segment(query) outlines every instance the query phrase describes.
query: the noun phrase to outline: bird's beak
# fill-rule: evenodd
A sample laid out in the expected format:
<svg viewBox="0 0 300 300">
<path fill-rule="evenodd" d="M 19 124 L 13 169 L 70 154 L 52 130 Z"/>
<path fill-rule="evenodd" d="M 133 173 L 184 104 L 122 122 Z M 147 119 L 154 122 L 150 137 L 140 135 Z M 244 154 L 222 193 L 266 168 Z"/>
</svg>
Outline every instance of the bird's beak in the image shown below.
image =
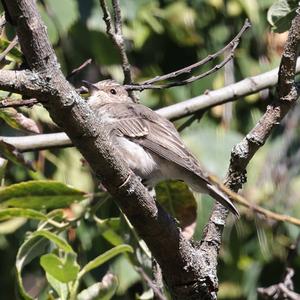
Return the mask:
<svg viewBox="0 0 300 300">
<path fill-rule="evenodd" d="M 94 84 L 88 81 L 84 80 L 82 80 L 82 81 L 88 89 L 90 93 L 94 92 L 99 90 L 99 88 Z"/>
</svg>

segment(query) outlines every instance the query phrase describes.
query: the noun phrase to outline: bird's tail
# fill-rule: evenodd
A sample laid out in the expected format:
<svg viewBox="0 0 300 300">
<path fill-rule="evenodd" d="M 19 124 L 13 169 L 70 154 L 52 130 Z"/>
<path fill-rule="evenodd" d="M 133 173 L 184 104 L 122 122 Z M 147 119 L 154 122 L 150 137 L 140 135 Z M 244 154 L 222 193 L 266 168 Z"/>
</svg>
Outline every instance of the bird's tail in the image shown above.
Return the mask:
<svg viewBox="0 0 300 300">
<path fill-rule="evenodd" d="M 210 184 L 207 184 L 208 194 L 212 197 L 217 201 L 230 210 L 235 216 L 239 217 L 240 215 L 238 211 L 234 205 L 228 197 L 224 194 L 216 187 Z"/>
</svg>

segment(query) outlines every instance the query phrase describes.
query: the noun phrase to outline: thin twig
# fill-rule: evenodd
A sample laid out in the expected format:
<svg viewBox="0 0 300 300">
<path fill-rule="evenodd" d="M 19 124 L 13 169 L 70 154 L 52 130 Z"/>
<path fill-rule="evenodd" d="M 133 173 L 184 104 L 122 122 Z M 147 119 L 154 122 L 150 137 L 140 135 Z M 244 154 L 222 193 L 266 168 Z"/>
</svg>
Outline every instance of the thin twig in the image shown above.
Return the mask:
<svg viewBox="0 0 300 300">
<path fill-rule="evenodd" d="M 136 271 L 140 274 L 143 279 L 147 284 L 153 291 L 154 295 L 155 295 L 156 299 L 163 300 L 167 300 L 167 298 L 163 295 L 159 289 L 153 282 L 141 267 L 135 267 Z"/>
<path fill-rule="evenodd" d="M 161 76 L 157 76 L 153 78 L 146 81 L 139 83 L 141 84 L 125 85 L 126 90 L 136 90 L 141 91 L 147 89 L 161 89 L 184 85 L 193 82 L 209 75 L 215 72 L 221 68 L 226 64 L 234 57 L 234 53 L 240 41 L 241 36 L 247 29 L 251 27 L 250 23 L 247 18 L 242 28 L 239 33 L 235 36 L 231 42 L 217 52 L 208 56 L 202 60 L 189 66 Z M 190 73 L 194 69 L 207 63 L 208 62 L 213 60 L 230 49 L 229 53 L 221 63 L 216 65 L 212 68 L 206 72 L 200 74 L 196 76 L 192 76 L 187 79 L 159 85 L 153 85 L 153 83 L 177 77 L 183 74 Z"/>
<path fill-rule="evenodd" d="M 258 288 L 257 290 L 258 294 L 264 298 L 264 299 L 277 300 L 283 299 L 290 300 L 300 300 L 300 294 L 298 294 L 293 291 L 294 287 L 293 280 L 292 282 L 292 278 L 294 275 L 294 270 L 291 268 L 287 268 L 286 271 L 283 281 L 277 284 L 264 288 Z"/>
<path fill-rule="evenodd" d="M 67 81 L 68 80 L 74 76 L 76 74 L 81 71 L 88 65 L 92 62 L 92 59 L 90 58 L 87 60 L 82 64 L 78 67 L 72 70 L 71 73 L 66 76 Z"/>
<path fill-rule="evenodd" d="M 122 28 L 122 20 L 119 0 L 112 0 L 114 15 L 114 24 L 112 21 L 110 13 L 107 5 L 106 0 L 99 0 L 103 13 L 103 19 L 106 25 L 106 31 L 108 35 L 117 47 L 119 51 L 122 62 L 122 67 L 124 75 L 124 84 L 132 85 L 132 80 L 131 67 L 127 56 Z M 136 104 L 138 101 L 133 91 L 129 91 L 129 95 L 133 100 Z"/>
<path fill-rule="evenodd" d="M 16 35 L 13 40 L 12 40 L 8 46 L 0 55 L 0 62 L 4 59 L 7 54 L 18 44 L 18 38 Z"/>
<path fill-rule="evenodd" d="M 209 176 L 210 180 L 216 184 L 225 194 L 229 196 L 232 201 L 237 203 L 243 206 L 248 208 L 254 212 L 262 215 L 269 219 L 273 219 L 273 220 L 281 222 L 285 222 L 296 225 L 296 226 L 300 226 L 300 219 L 283 214 L 281 214 L 271 211 L 260 206 L 254 203 L 249 202 L 247 199 L 236 193 L 231 190 L 222 184 L 214 176 Z"/>
<path fill-rule="evenodd" d="M 122 61 L 122 67 L 124 74 L 124 84 L 128 84 L 132 83 L 132 79 L 130 66 L 128 58 L 126 53 L 124 39 L 122 31 L 122 23 L 120 5 L 119 0 L 112 0 L 114 15 L 114 24 L 112 21 L 109 10 L 107 4 L 105 0 L 100 0 L 100 4 L 103 12 L 103 19 L 106 25 L 106 31 L 108 35 L 116 45 L 119 51 Z"/>
</svg>

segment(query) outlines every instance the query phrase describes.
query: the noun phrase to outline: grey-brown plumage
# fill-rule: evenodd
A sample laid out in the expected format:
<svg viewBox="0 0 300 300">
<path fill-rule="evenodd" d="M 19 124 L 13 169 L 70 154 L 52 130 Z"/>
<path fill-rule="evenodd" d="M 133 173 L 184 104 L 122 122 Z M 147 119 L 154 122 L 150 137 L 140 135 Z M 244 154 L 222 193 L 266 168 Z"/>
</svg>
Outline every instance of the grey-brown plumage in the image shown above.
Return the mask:
<svg viewBox="0 0 300 300">
<path fill-rule="evenodd" d="M 227 196 L 222 193 L 219 189 L 210 182 L 206 175 L 202 170 L 197 160 L 185 146 L 173 124 L 169 121 L 143 105 L 134 103 L 128 95 L 126 90 L 120 85 L 114 81 L 110 80 L 105 80 L 94 84 L 87 83 L 90 89 L 91 95 L 88 100 L 90 106 L 105 124 L 114 145 L 119 151 L 132 170 L 145 181 L 147 185 L 153 186 L 158 182 L 165 179 L 176 179 L 185 181 L 194 191 L 208 194 L 228 208 L 232 212 L 237 216 L 239 213 Z"/>
</svg>

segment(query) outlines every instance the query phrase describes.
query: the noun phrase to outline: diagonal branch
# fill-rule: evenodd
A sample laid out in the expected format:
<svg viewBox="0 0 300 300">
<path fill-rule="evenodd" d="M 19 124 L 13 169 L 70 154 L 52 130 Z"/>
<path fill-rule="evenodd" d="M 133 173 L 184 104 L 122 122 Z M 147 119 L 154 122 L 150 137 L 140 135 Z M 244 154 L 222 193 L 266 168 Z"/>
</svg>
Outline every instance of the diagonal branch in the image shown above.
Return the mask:
<svg viewBox="0 0 300 300">
<path fill-rule="evenodd" d="M 262 147 L 269 136 L 273 128 L 277 126 L 297 100 L 299 95 L 295 82 L 295 73 L 298 53 L 300 42 L 300 15 L 298 9 L 289 32 L 288 39 L 286 43 L 279 70 L 278 89 L 277 87 L 278 98 L 275 102 L 268 106 L 266 111 L 256 125 L 239 144 L 234 147 L 231 154 L 231 158 L 228 173 L 225 181 L 225 185 L 232 190 L 236 192 L 241 188 L 246 179 L 246 168 L 248 164 L 257 151 Z M 206 258 L 212 266 L 216 266 L 218 254 L 220 247 L 222 234 L 228 214 L 227 209 L 220 205 L 215 204 L 214 208 L 204 233 L 200 249 L 206 253 Z M 211 269 L 210 277 L 212 280 L 212 285 L 215 289 L 217 286 L 216 274 L 214 272 L 214 268 Z"/>
<path fill-rule="evenodd" d="M 251 25 L 247 18 L 242 28 L 238 34 L 233 38 L 231 42 L 226 45 L 226 46 L 215 53 L 210 55 L 198 62 L 186 67 L 161 76 L 157 76 L 153 78 L 138 84 L 126 85 L 125 86 L 127 90 L 136 90 L 141 91 L 147 89 L 162 89 L 167 88 L 184 85 L 198 80 L 207 76 L 215 72 L 221 68 L 225 65 L 234 57 L 234 53 L 239 43 L 241 37 L 246 30 L 250 28 Z M 221 63 L 216 65 L 208 71 L 203 73 L 196 76 L 192 76 L 185 80 L 177 81 L 169 83 L 158 85 L 152 85 L 154 83 L 177 77 L 183 74 L 190 73 L 194 69 L 207 63 L 213 60 L 217 57 L 226 52 L 230 52 Z"/>
<path fill-rule="evenodd" d="M 18 39 L 16 35 L 13 40 L 12 40 L 8 46 L 0 55 L 0 62 L 4 59 L 7 54 L 18 44 Z"/>
<path fill-rule="evenodd" d="M 164 278 L 173 299 L 187 300 L 204 299 L 209 292 L 201 280 L 202 270 L 206 268 L 206 263 L 199 252 L 183 236 L 174 219 L 167 214 L 160 205 L 155 202 L 146 189 L 112 146 L 103 123 L 96 117 L 86 102 L 78 95 L 73 87 L 67 82 L 62 73 L 56 57 L 47 36 L 46 27 L 42 22 L 37 10 L 36 2 L 32 0 L 3 0 L 11 20 L 16 27 L 20 45 L 30 68 L 36 72 L 42 80 L 42 94 L 45 105 L 54 121 L 64 130 L 88 162 L 95 175 L 101 179 L 104 186 L 114 197 L 115 201 L 135 227 L 141 238 L 143 238 L 161 267 Z M 40 102 L 41 95 L 37 98 Z"/>
<path fill-rule="evenodd" d="M 0 70 L 0 89 L 11 92 L 19 93 L 25 95 L 35 97 L 36 95 L 40 95 L 43 89 L 43 81 L 37 73 L 32 72 L 28 70 L 17 71 L 11 70 Z"/>
</svg>

